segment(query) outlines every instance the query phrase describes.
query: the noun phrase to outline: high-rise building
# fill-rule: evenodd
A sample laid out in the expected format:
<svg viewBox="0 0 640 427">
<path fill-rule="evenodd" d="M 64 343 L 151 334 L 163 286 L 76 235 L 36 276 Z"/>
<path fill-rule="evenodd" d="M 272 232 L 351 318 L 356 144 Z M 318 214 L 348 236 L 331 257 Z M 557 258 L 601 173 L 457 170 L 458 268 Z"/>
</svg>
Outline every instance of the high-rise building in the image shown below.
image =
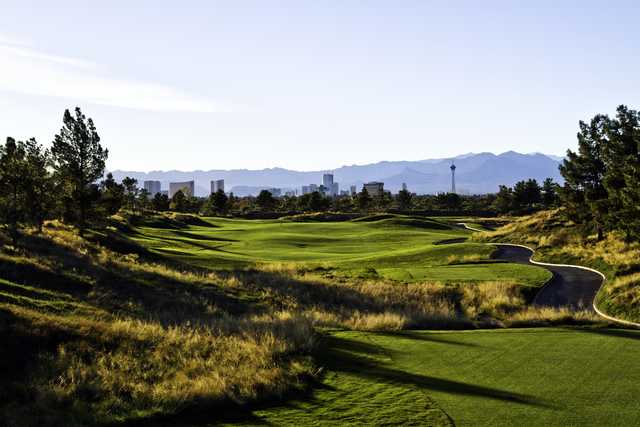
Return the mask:
<svg viewBox="0 0 640 427">
<path fill-rule="evenodd" d="M 169 198 L 173 198 L 173 197 L 178 191 L 182 191 L 185 195 L 185 196 L 192 197 L 194 196 L 194 181 L 178 182 L 174 182 L 170 183 L 169 188 Z"/>
<path fill-rule="evenodd" d="M 152 197 L 161 192 L 161 182 L 157 180 L 145 180 L 144 183 L 144 188 L 148 193 L 150 197 Z"/>
<path fill-rule="evenodd" d="M 323 179 L 322 186 L 323 184 L 325 188 L 330 190 L 333 186 L 334 180 L 333 174 L 329 173 L 325 173 L 327 174 L 323 174 Z"/>
<path fill-rule="evenodd" d="M 381 182 L 370 182 L 365 184 L 364 183 L 363 188 L 367 190 L 368 194 L 372 197 L 379 197 L 383 195 L 384 189 L 384 184 Z"/>
<path fill-rule="evenodd" d="M 402 185 L 402 191 L 407 191 L 407 184 L 403 182 Z"/>
<path fill-rule="evenodd" d="M 309 191 L 310 193 L 314 192 L 319 191 L 318 185 L 316 184 L 310 184 L 309 187 Z"/>
<path fill-rule="evenodd" d="M 357 194 L 357 190 L 355 185 L 351 185 L 350 188 L 350 192 L 352 196 Z"/>
<path fill-rule="evenodd" d="M 339 193 L 339 183 L 335 182 L 334 181 L 330 189 L 330 192 L 332 196 L 337 196 Z"/>
<path fill-rule="evenodd" d="M 221 190 L 224 192 L 224 179 L 219 179 L 221 180 L 212 180 L 210 183 L 211 194 L 213 194 Z"/>
</svg>

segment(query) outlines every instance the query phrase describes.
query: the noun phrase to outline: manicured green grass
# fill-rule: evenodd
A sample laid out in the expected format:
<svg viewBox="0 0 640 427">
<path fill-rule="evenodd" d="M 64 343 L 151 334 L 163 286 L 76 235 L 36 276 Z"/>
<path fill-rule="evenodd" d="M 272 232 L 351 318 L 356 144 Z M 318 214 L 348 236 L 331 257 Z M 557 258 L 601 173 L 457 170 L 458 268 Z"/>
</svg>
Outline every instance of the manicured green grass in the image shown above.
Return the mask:
<svg viewBox="0 0 640 427">
<path fill-rule="evenodd" d="M 322 384 L 311 397 L 278 407 L 254 411 L 244 424 L 293 425 L 483 425 L 531 425 L 550 426 L 582 425 L 605 426 L 637 425 L 640 403 L 637 399 L 640 388 L 640 364 L 634 362 L 640 352 L 640 331 L 605 329 L 555 328 L 448 332 L 408 332 L 393 334 L 346 332 L 334 332 L 325 338 L 322 354 L 319 360 L 327 370 Z"/>
<path fill-rule="evenodd" d="M 421 281 L 461 282 L 468 281 L 507 280 L 526 285 L 539 286 L 551 277 L 546 270 L 527 266 L 499 263 L 490 260 L 492 246 L 463 241 L 472 233 L 444 221 L 406 216 L 386 216 L 381 219 L 334 222 L 315 222 L 305 223 L 276 220 L 253 220 L 204 218 L 204 224 L 177 227 L 168 222 L 158 220 L 136 227 L 133 238 L 153 251 L 186 263 L 216 270 L 251 267 L 259 264 L 282 263 L 308 269 L 319 268 L 342 277 L 385 278 L 408 282 Z"/>
</svg>

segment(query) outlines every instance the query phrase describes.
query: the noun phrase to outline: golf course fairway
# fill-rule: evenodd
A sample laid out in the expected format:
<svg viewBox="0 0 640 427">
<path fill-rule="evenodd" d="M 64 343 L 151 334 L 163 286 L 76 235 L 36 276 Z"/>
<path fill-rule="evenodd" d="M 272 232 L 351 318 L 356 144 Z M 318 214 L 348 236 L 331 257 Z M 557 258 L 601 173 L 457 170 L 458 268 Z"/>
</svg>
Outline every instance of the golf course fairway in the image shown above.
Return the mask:
<svg viewBox="0 0 640 427">
<path fill-rule="evenodd" d="M 496 262 L 489 257 L 494 250 L 493 246 L 463 241 L 473 233 L 460 227 L 442 220 L 408 216 L 386 215 L 379 218 L 334 222 L 296 222 L 281 220 L 254 220 L 211 218 L 201 218 L 194 224 L 177 226 L 169 221 L 153 221 L 137 226 L 132 237 L 139 243 L 160 254 L 188 264 L 215 270 L 241 268 L 267 264 L 283 264 L 297 268 L 316 269 L 342 277 L 383 278 L 406 282 L 427 281 L 455 282 L 504 280 L 529 286 L 542 286 L 551 276 L 545 269 L 512 263 Z"/>
<path fill-rule="evenodd" d="M 628 363 L 640 354 L 640 331 L 584 328 L 540 328 L 528 329 L 440 332 L 410 331 L 395 333 L 335 332 L 325 335 L 320 363 L 325 366 L 324 380 L 311 396 L 273 408 L 255 411 L 239 423 L 259 425 L 468 425 L 472 426 L 525 425 L 552 426 L 583 425 L 637 425 L 640 420 L 640 364 Z"/>
</svg>

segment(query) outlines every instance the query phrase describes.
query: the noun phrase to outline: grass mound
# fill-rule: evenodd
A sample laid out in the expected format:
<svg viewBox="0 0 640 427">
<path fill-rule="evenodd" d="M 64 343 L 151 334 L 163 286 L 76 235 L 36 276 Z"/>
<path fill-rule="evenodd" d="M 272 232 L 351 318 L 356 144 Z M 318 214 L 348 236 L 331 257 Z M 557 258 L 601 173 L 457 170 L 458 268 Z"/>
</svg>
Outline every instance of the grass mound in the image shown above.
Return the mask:
<svg viewBox="0 0 640 427">
<path fill-rule="evenodd" d="M 6 238 L 0 250 L 0 341 L 4 344 L 0 365 L 0 419 L 10 426 L 85 425 L 134 421 L 162 424 L 206 413 L 208 422 L 223 422 L 222 412 L 248 404 L 255 406 L 301 393 L 329 362 L 317 346 L 317 327 L 375 331 L 396 331 L 417 328 L 463 329 L 575 321 L 574 313 L 544 313 L 527 309 L 526 285 L 535 286 L 546 281 L 545 270 L 512 264 L 485 262 L 493 249 L 476 243 L 433 244 L 445 238 L 467 237 L 469 233 L 461 229 L 436 230 L 397 225 L 381 227 L 376 222 L 292 223 L 271 220 L 203 219 L 208 225 L 163 226 L 175 218 L 128 223 L 116 218 L 108 229 L 92 231 L 83 239 L 71 228 L 56 222 L 48 223 L 41 234 L 31 231 L 25 234 L 18 249 L 7 246 Z M 407 281 L 390 278 L 393 274 L 422 274 Z M 435 405 L 431 414 L 439 421 L 443 415 Z M 431 408 L 430 399 L 423 396 L 420 401 Z M 398 400 L 404 388 L 394 388 Z M 577 320 L 590 324 L 588 316 Z M 416 393 L 403 400 L 413 402 Z M 433 280 L 438 274 L 448 280 Z"/>
<path fill-rule="evenodd" d="M 353 220 L 362 216 L 361 214 L 355 213 L 326 212 L 325 212 L 317 212 L 313 213 L 308 213 L 286 216 L 279 219 L 285 221 L 298 222 L 336 222 L 349 221 Z"/>
<path fill-rule="evenodd" d="M 373 215 L 369 215 L 358 218 L 353 219 L 353 222 L 373 222 L 388 219 L 394 218 L 397 216 L 393 214 L 371 214 Z"/>
<path fill-rule="evenodd" d="M 599 241 L 588 230 L 565 219 L 562 210 L 553 210 L 539 213 L 519 219 L 510 224 L 491 232 L 475 234 L 472 238 L 477 241 L 494 242 L 500 241 L 525 244 L 537 250 L 536 259 L 550 262 L 583 265 L 599 270 L 607 276 L 607 280 L 596 297 L 597 306 L 606 313 L 627 320 L 640 322 L 640 288 L 637 284 L 639 280 L 637 272 L 640 271 L 640 243 L 625 242 L 622 235 L 614 232 L 608 233 L 603 240 Z"/>
<path fill-rule="evenodd" d="M 164 417 L 196 407 L 227 405 L 280 396 L 304 385 L 303 379 L 314 374 L 309 357 L 316 336 L 310 320 L 291 313 L 267 310 L 252 302 L 253 297 L 231 288 L 223 281 L 192 271 L 174 269 L 170 264 L 158 264 L 141 261 L 137 254 L 122 254 L 80 237 L 72 230 L 59 224 L 50 224 L 41 235 L 31 234 L 24 237 L 20 250 L 5 247 L 0 256 L 0 338 L 3 345 L 0 360 L 0 419 L 8 426 L 91 425 L 154 417 Z"/>
</svg>

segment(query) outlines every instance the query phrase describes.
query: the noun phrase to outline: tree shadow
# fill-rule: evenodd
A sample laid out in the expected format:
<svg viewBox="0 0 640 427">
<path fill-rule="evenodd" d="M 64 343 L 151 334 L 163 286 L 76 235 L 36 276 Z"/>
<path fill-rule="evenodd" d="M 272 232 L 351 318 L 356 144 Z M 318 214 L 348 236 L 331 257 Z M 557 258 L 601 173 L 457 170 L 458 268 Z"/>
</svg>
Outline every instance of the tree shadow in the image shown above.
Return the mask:
<svg viewBox="0 0 640 427">
<path fill-rule="evenodd" d="M 538 407 L 555 408 L 552 404 L 534 396 L 490 387 L 477 385 L 425 375 L 412 373 L 389 367 L 383 363 L 371 357 L 367 357 L 370 347 L 342 337 L 329 336 L 324 339 L 324 350 L 318 359 L 327 369 L 339 372 L 344 372 L 372 380 L 417 387 L 425 391 L 435 391 L 464 396 L 478 397 Z"/>
<path fill-rule="evenodd" d="M 466 347 L 480 347 L 476 344 L 458 341 L 442 337 L 441 334 L 418 332 L 419 331 L 404 330 L 406 331 L 388 332 L 372 332 L 372 334 L 388 337 L 401 338 L 429 342 Z"/>
<path fill-rule="evenodd" d="M 613 326 L 615 327 L 595 327 L 573 328 L 566 328 L 572 331 L 577 331 L 583 333 L 600 335 L 604 336 L 613 337 L 632 340 L 640 340 L 640 330 L 633 328 L 624 328 Z"/>
<path fill-rule="evenodd" d="M 184 231 L 179 230 L 174 232 L 175 235 L 190 239 L 197 240 L 207 241 L 224 242 L 238 242 L 238 239 L 234 239 L 222 237 L 207 236 L 205 235 Z"/>
</svg>

